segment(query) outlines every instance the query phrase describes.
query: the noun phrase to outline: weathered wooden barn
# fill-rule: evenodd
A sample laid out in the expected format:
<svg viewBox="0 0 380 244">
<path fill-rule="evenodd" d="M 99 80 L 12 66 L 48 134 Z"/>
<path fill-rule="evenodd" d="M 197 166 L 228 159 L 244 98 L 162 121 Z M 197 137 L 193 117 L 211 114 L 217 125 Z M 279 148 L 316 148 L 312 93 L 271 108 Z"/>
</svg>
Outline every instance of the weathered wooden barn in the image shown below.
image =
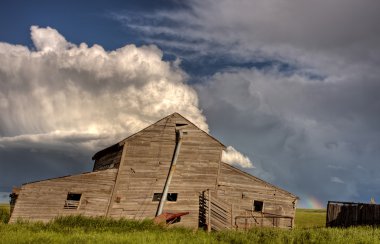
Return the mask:
<svg viewBox="0 0 380 244">
<path fill-rule="evenodd" d="M 23 184 L 19 192 L 13 196 L 14 207 L 11 216 L 10 223 L 14 222 L 18 219 L 41 221 L 48 221 L 58 216 L 74 215 L 93 216 L 105 216 L 115 218 L 125 218 L 138 220 L 152 218 L 162 213 L 181 213 L 182 217 L 176 219 L 175 224 L 195 228 L 204 228 L 215 230 L 227 228 L 248 228 L 256 226 L 267 226 L 293 228 L 297 197 L 290 193 L 221 161 L 222 153 L 226 146 L 197 127 L 178 113 L 174 113 L 164 118 L 118 143 L 98 152 L 93 156 L 94 164 L 92 172 L 39 181 Z"/>
</svg>

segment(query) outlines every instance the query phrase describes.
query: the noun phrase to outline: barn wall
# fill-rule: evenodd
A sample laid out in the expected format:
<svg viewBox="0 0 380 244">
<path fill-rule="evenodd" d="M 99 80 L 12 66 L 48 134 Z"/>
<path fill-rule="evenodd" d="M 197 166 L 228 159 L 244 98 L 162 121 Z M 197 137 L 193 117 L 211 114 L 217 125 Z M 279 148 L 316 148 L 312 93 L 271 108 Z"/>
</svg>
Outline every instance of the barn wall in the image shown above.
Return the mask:
<svg viewBox="0 0 380 244">
<path fill-rule="evenodd" d="M 109 203 L 110 195 L 114 186 L 117 169 L 111 169 L 102 171 L 46 180 L 23 185 L 20 192 L 13 212 L 10 220 L 10 224 L 20 219 L 36 221 L 42 221 L 46 222 L 58 216 L 76 215 L 80 214 L 86 216 L 104 216 Z M 68 192 L 78 193 L 82 193 L 82 195 L 78 209 L 64 209 L 64 205 L 67 198 Z"/>
<path fill-rule="evenodd" d="M 218 197 L 232 204 L 234 217 L 241 216 L 236 219 L 236 224 L 241 228 L 259 226 L 269 226 L 292 227 L 292 220 L 289 218 L 279 218 L 267 217 L 277 215 L 294 217 L 295 213 L 295 205 L 296 197 L 289 193 L 271 185 L 257 178 L 247 174 L 227 164 L 222 163 L 218 184 L 217 193 Z M 264 204 L 263 213 L 252 211 L 253 203 L 254 200 L 262 201 Z M 246 218 L 243 216 L 255 216 L 256 220 L 253 218 Z"/>
<path fill-rule="evenodd" d="M 163 212 L 181 212 L 190 211 L 189 215 L 184 216 L 179 224 L 191 227 L 197 227 L 199 210 L 199 192 L 208 188 L 215 189 L 221 153 L 224 146 L 177 114 L 173 114 L 129 138 L 125 142 L 123 154 L 109 216 L 117 218 L 124 217 L 133 219 L 154 218 L 159 202 L 152 200 L 154 193 L 161 193 L 163 189 L 175 148 L 176 140 L 176 125 L 185 132 L 174 175 L 168 193 L 178 193 L 178 198 L 176 202 L 166 202 Z"/>
</svg>

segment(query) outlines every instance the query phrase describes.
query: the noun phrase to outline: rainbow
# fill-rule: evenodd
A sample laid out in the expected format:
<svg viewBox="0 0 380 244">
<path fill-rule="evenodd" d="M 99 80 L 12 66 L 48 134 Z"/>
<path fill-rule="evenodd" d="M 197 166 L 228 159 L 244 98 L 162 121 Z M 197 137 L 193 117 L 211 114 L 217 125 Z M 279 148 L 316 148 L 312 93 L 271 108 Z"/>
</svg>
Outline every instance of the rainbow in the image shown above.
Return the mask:
<svg viewBox="0 0 380 244">
<path fill-rule="evenodd" d="M 324 204 L 319 200 L 316 197 L 312 196 L 302 197 L 299 203 L 299 207 L 301 208 L 316 209 L 322 209 L 326 208 L 325 204 Z"/>
</svg>

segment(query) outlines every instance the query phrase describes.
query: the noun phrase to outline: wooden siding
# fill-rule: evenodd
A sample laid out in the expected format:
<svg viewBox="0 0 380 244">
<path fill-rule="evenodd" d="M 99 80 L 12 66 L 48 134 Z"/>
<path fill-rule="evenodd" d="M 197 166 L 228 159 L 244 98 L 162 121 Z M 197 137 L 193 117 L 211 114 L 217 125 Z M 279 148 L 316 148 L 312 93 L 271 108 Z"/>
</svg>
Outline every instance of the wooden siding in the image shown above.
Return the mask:
<svg viewBox="0 0 380 244">
<path fill-rule="evenodd" d="M 181 212 L 190 211 L 189 215 L 183 216 L 179 224 L 195 228 L 198 227 L 199 205 L 199 192 L 209 188 L 215 189 L 216 185 L 217 175 L 221 157 L 221 153 L 224 146 L 196 127 L 178 114 L 173 114 L 145 129 L 126 140 L 124 146 L 125 152 L 120 166 L 110 210 L 108 215 L 116 218 L 125 217 L 135 219 L 154 218 L 159 202 L 152 202 L 153 193 L 161 193 L 163 189 L 175 148 L 176 140 L 176 123 L 184 132 L 182 144 L 173 178 L 169 188 L 169 193 L 178 193 L 177 202 L 166 202 L 163 212 Z"/>
<path fill-rule="evenodd" d="M 283 190 L 255 177 L 241 171 L 225 163 L 221 163 L 220 174 L 218 180 L 217 196 L 220 198 L 233 205 L 233 214 L 235 221 L 235 225 L 239 228 L 248 228 L 258 226 L 270 226 L 290 228 L 293 227 L 295 212 L 295 208 L 297 197 Z M 257 212 L 253 211 L 253 200 L 262 201 L 264 204 L 263 211 Z"/>
<path fill-rule="evenodd" d="M 14 223 L 18 219 L 37 221 L 42 221 L 46 222 L 58 216 L 75 215 L 80 214 L 86 216 L 104 216 L 109 203 L 110 194 L 114 185 L 117 169 L 111 169 L 102 171 L 89 173 L 52 179 L 26 184 L 22 186 L 21 190 L 11 217 L 10 223 Z M 78 209 L 63 209 L 69 192 L 78 193 L 82 193 Z"/>
</svg>

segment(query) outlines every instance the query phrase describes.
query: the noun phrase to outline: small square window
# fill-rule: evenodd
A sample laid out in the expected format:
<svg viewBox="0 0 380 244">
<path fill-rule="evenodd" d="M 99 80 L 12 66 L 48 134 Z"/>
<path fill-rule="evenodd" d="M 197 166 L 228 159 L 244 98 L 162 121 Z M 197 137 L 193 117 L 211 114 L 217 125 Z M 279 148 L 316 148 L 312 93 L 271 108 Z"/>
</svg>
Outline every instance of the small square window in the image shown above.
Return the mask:
<svg viewBox="0 0 380 244">
<path fill-rule="evenodd" d="M 64 209 L 77 209 L 79 206 L 80 201 L 81 197 L 82 194 L 78 193 L 71 193 L 69 192 L 67 196 L 67 198 L 65 202 Z"/>
<path fill-rule="evenodd" d="M 255 212 L 262 212 L 263 210 L 263 201 L 260 201 L 254 200 L 253 204 L 253 208 Z"/>
<path fill-rule="evenodd" d="M 168 193 L 167 197 L 167 201 L 172 202 L 176 202 L 177 200 L 177 198 L 178 194 L 176 193 Z"/>
<path fill-rule="evenodd" d="M 152 201 L 160 201 L 161 199 L 162 193 L 154 193 Z"/>
<path fill-rule="evenodd" d="M 178 193 L 168 193 L 167 195 L 167 199 L 165 199 L 169 202 L 176 202 L 177 200 Z M 162 193 L 154 193 L 152 201 L 160 201 L 161 199 Z"/>
</svg>

